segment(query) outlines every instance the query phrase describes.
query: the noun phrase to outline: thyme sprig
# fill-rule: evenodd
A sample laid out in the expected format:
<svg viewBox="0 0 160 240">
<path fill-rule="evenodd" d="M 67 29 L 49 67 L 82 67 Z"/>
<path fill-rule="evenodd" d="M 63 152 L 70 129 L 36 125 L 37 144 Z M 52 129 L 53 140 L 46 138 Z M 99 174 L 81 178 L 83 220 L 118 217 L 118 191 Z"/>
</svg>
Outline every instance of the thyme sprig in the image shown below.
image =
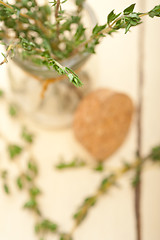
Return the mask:
<svg viewBox="0 0 160 240">
<path fill-rule="evenodd" d="M 60 234 L 56 231 L 58 230 L 58 225 L 52 221 L 45 217 L 41 210 L 39 202 L 39 196 L 43 193 L 39 186 L 37 186 L 36 180 L 38 176 L 39 171 L 37 162 L 33 153 L 32 152 L 32 147 L 35 138 L 33 133 L 30 132 L 27 128 L 23 126 L 20 134 L 21 138 L 21 144 L 14 143 L 9 141 L 8 139 L 4 134 L 0 133 L 0 137 L 5 143 L 7 152 L 10 160 L 16 165 L 19 172 L 15 179 L 15 183 L 18 190 L 21 191 L 26 192 L 28 196 L 22 207 L 27 210 L 34 216 L 35 220 L 35 224 L 34 229 L 36 234 L 38 238 L 44 237 L 47 233 L 52 233 Z M 0 169 L 0 178 L 4 192 L 8 195 L 11 193 L 10 184 L 13 180 L 8 177 L 9 173 L 7 169 Z M 23 156 L 21 155 L 23 152 L 28 154 L 28 160 L 26 163 L 26 167 L 21 167 L 20 161 Z M 2 96 L 4 96 L 4 91 L 0 90 Z M 11 113 L 10 112 L 10 117 L 13 117 Z M 8 106 L 10 109 L 10 104 Z"/>
<path fill-rule="evenodd" d="M 118 31 L 121 29 L 125 29 L 125 34 L 133 27 L 139 25 L 142 21 L 142 17 L 147 15 L 152 18 L 155 17 L 160 17 L 160 5 L 156 6 L 151 10 L 145 13 L 134 12 L 135 4 L 133 4 L 128 7 L 121 13 L 115 14 L 113 9 L 107 16 L 107 21 L 105 24 L 101 25 L 96 24 L 91 33 L 90 36 L 87 36 L 85 27 L 82 21 L 82 17 L 80 13 L 83 8 L 84 0 L 74 0 L 78 10 L 71 14 L 67 13 L 61 8 L 61 4 L 67 1 L 54 0 L 52 3 L 53 7 L 46 3 L 42 6 L 38 6 L 36 0 L 22 1 L 16 1 L 15 4 L 8 4 L 1 0 L 0 1 L 0 22 L 2 22 L 2 27 L 0 31 L 0 40 L 6 47 L 7 52 L 4 56 L 4 60 L 0 63 L 2 64 L 7 62 L 8 55 L 12 52 L 12 54 L 18 55 L 23 59 L 27 59 L 40 66 L 45 66 L 48 68 L 53 68 L 59 75 L 66 75 L 73 84 L 78 87 L 83 86 L 79 78 L 70 68 L 62 66 L 59 62 L 77 54 L 89 53 L 90 54 L 95 53 L 95 48 L 100 42 L 100 40 L 106 36 Z M 55 21 L 52 20 L 53 13 L 55 17 Z"/>
<path fill-rule="evenodd" d="M 70 168 L 80 168 L 86 166 L 86 162 L 82 160 L 82 159 L 78 157 L 74 157 L 73 160 L 72 160 L 69 162 L 65 162 L 64 159 L 61 158 L 60 162 L 57 164 L 56 164 L 55 168 L 61 170 L 67 169 Z"/>
<path fill-rule="evenodd" d="M 87 162 L 79 157 L 77 156 L 72 159 L 72 160 L 68 162 L 64 160 L 65 159 L 61 157 L 59 162 L 54 166 L 55 169 L 62 170 L 70 169 L 74 168 L 78 169 L 84 167 L 86 167 L 90 169 L 98 172 L 107 171 L 107 172 L 109 171 L 108 168 L 106 168 L 102 162 L 97 163 L 92 166 L 91 164 L 87 164 Z"/>
<path fill-rule="evenodd" d="M 116 32 L 121 29 L 125 29 L 125 35 L 130 29 L 130 28 L 138 25 L 143 22 L 142 21 L 142 17 L 146 16 L 147 15 L 150 17 L 159 17 L 160 15 L 160 5 L 159 5 L 155 7 L 150 11 L 145 13 L 134 12 L 135 4 L 133 4 L 128 7 L 122 12 L 115 14 L 114 10 L 113 10 L 108 14 L 107 19 L 107 23 L 103 25 L 98 25 L 98 24 L 93 28 L 92 33 L 92 34 L 89 39 L 88 39 L 79 45 L 78 47 L 74 52 L 74 54 L 79 51 L 93 53 L 95 53 L 95 47 L 100 43 L 100 39 L 106 37 L 106 35 L 110 35 L 115 32 Z"/>
<path fill-rule="evenodd" d="M 81 224 L 88 214 L 90 209 L 97 203 L 100 197 L 101 197 L 109 191 L 111 187 L 116 185 L 118 181 L 122 176 L 131 171 L 137 171 L 137 167 L 144 165 L 146 162 L 150 161 L 153 163 L 157 162 L 156 163 L 160 164 L 160 146 L 158 145 L 159 146 L 153 148 L 149 154 L 142 159 L 137 159 L 131 163 L 129 162 L 124 162 L 122 167 L 114 171 L 109 173 L 106 177 L 103 178 L 99 186 L 93 195 L 87 197 L 83 202 L 76 212 L 75 212 L 73 216 L 74 220 L 74 225 L 69 235 L 70 236 L 72 236 L 77 227 Z"/>
<path fill-rule="evenodd" d="M 73 216 L 74 220 L 74 225 L 69 234 L 64 234 L 64 240 L 71 239 L 72 239 L 74 232 L 87 216 L 90 210 L 98 201 L 100 197 L 101 197 L 109 191 L 112 186 L 116 186 L 116 185 L 121 177 L 127 173 L 133 171 L 137 172 L 137 169 L 141 167 L 147 162 L 155 163 L 160 165 L 160 145 L 157 146 L 153 148 L 152 148 L 150 153 L 142 159 L 137 159 L 131 163 L 129 162 L 124 161 L 122 167 L 117 169 L 118 170 L 109 170 L 101 163 L 100 163 L 95 167 L 94 168 L 89 165 L 85 164 L 84 166 L 89 168 L 90 169 L 101 172 L 108 172 L 106 177 L 103 178 L 98 188 L 93 195 L 87 197 L 83 202 L 76 212 L 75 212 Z M 74 168 L 81 167 L 81 163 L 79 166 L 79 162 L 78 158 L 76 158 L 68 163 L 67 163 L 63 161 L 56 165 L 56 168 L 60 170 L 71 168 Z M 139 179 L 137 174 L 136 175 L 132 180 L 131 184 L 135 187 L 138 183 Z"/>
</svg>

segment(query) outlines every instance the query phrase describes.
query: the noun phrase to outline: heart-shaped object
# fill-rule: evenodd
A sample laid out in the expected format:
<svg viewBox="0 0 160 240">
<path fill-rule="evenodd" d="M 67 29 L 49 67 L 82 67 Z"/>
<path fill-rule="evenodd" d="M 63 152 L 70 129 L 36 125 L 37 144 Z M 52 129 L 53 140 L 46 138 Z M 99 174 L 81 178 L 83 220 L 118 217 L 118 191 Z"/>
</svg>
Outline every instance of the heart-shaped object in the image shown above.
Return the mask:
<svg viewBox="0 0 160 240">
<path fill-rule="evenodd" d="M 73 125 L 74 133 L 78 141 L 99 161 L 103 161 L 118 149 L 118 148 L 123 142 L 127 134 L 131 121 L 134 107 L 132 102 L 130 98 L 126 94 L 114 92 L 110 90 L 106 89 L 99 89 L 89 94 L 82 100 L 77 109 L 75 113 Z"/>
</svg>

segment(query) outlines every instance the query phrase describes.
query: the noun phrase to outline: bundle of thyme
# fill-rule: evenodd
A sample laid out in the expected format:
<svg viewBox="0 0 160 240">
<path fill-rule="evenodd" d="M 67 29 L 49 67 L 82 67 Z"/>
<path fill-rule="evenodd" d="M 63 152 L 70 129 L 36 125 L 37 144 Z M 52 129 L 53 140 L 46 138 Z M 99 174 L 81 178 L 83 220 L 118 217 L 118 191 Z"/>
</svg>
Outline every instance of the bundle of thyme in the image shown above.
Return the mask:
<svg viewBox="0 0 160 240">
<path fill-rule="evenodd" d="M 61 65 L 60 62 L 77 54 L 89 53 L 90 54 L 95 53 L 95 48 L 97 44 L 99 44 L 101 39 L 121 29 L 125 29 L 125 34 L 129 31 L 131 27 L 139 25 L 142 21 L 142 17 L 146 15 L 150 17 L 160 17 L 160 5 L 154 7 L 151 11 L 144 13 L 134 12 L 135 3 L 128 7 L 122 12 L 115 14 L 113 9 L 107 16 L 107 22 L 103 25 L 96 25 L 88 37 L 86 33 L 87 30 L 83 22 L 82 15 L 85 0 L 75 0 L 75 11 L 70 13 L 62 8 L 62 4 L 68 4 L 67 0 L 55 0 L 49 3 L 45 1 L 44 5 L 38 5 L 37 0 L 17 0 L 13 5 L 0 0 L 0 20 L 1 24 L 0 33 L 0 43 L 5 45 L 6 49 L 6 54 L 3 54 L 4 58 L 0 65 L 6 62 L 9 55 L 12 56 L 17 52 L 22 59 L 27 59 L 37 65 L 55 69 L 57 73 L 66 75 L 75 86 L 81 86 L 82 84 L 78 76 L 69 68 Z"/>
</svg>

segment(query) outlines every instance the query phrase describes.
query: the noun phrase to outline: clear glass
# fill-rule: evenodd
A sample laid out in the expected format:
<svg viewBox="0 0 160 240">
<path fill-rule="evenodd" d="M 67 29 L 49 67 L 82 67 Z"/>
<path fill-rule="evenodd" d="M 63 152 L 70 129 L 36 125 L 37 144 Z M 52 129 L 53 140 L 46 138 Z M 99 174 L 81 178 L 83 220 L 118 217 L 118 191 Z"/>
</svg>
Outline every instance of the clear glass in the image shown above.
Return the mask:
<svg viewBox="0 0 160 240">
<path fill-rule="evenodd" d="M 85 63 L 90 55 L 88 54 L 81 54 L 65 60 L 61 62 L 61 64 L 70 68 L 77 73 L 79 77 L 83 83 L 83 87 L 77 88 L 67 79 L 62 80 L 58 81 L 59 75 L 53 70 L 55 69 L 48 70 L 48 68 L 35 65 L 33 63 L 26 60 L 22 60 L 19 56 L 15 56 L 13 60 L 9 63 L 8 71 L 10 82 L 11 89 L 12 101 L 18 105 L 22 111 L 28 115 L 32 119 L 37 122 L 42 126 L 47 127 L 60 128 L 70 126 L 72 122 L 74 112 L 81 99 L 90 91 L 91 87 L 91 83 L 87 73 L 82 70 Z M 96 24 L 96 19 L 94 14 L 89 6 L 85 3 L 85 17 L 87 17 L 89 26 L 92 27 Z M 41 97 L 42 87 L 46 79 L 50 79 L 58 80 L 53 83 L 49 84 L 47 89 L 46 89 L 44 98 Z"/>
</svg>

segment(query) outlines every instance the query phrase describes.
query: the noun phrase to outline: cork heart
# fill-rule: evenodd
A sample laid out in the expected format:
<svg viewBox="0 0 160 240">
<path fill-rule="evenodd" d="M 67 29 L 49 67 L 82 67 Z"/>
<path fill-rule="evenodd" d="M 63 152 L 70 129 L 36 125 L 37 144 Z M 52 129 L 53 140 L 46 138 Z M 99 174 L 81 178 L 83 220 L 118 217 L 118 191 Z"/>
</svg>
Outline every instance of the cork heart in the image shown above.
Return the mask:
<svg viewBox="0 0 160 240">
<path fill-rule="evenodd" d="M 79 105 L 75 113 L 73 125 L 74 134 L 78 141 L 99 161 L 103 161 L 117 150 L 123 142 L 128 132 L 132 117 L 134 108 L 131 100 L 126 94 L 114 92 L 110 90 L 106 89 L 99 89 L 91 93 L 84 98 Z"/>
</svg>

